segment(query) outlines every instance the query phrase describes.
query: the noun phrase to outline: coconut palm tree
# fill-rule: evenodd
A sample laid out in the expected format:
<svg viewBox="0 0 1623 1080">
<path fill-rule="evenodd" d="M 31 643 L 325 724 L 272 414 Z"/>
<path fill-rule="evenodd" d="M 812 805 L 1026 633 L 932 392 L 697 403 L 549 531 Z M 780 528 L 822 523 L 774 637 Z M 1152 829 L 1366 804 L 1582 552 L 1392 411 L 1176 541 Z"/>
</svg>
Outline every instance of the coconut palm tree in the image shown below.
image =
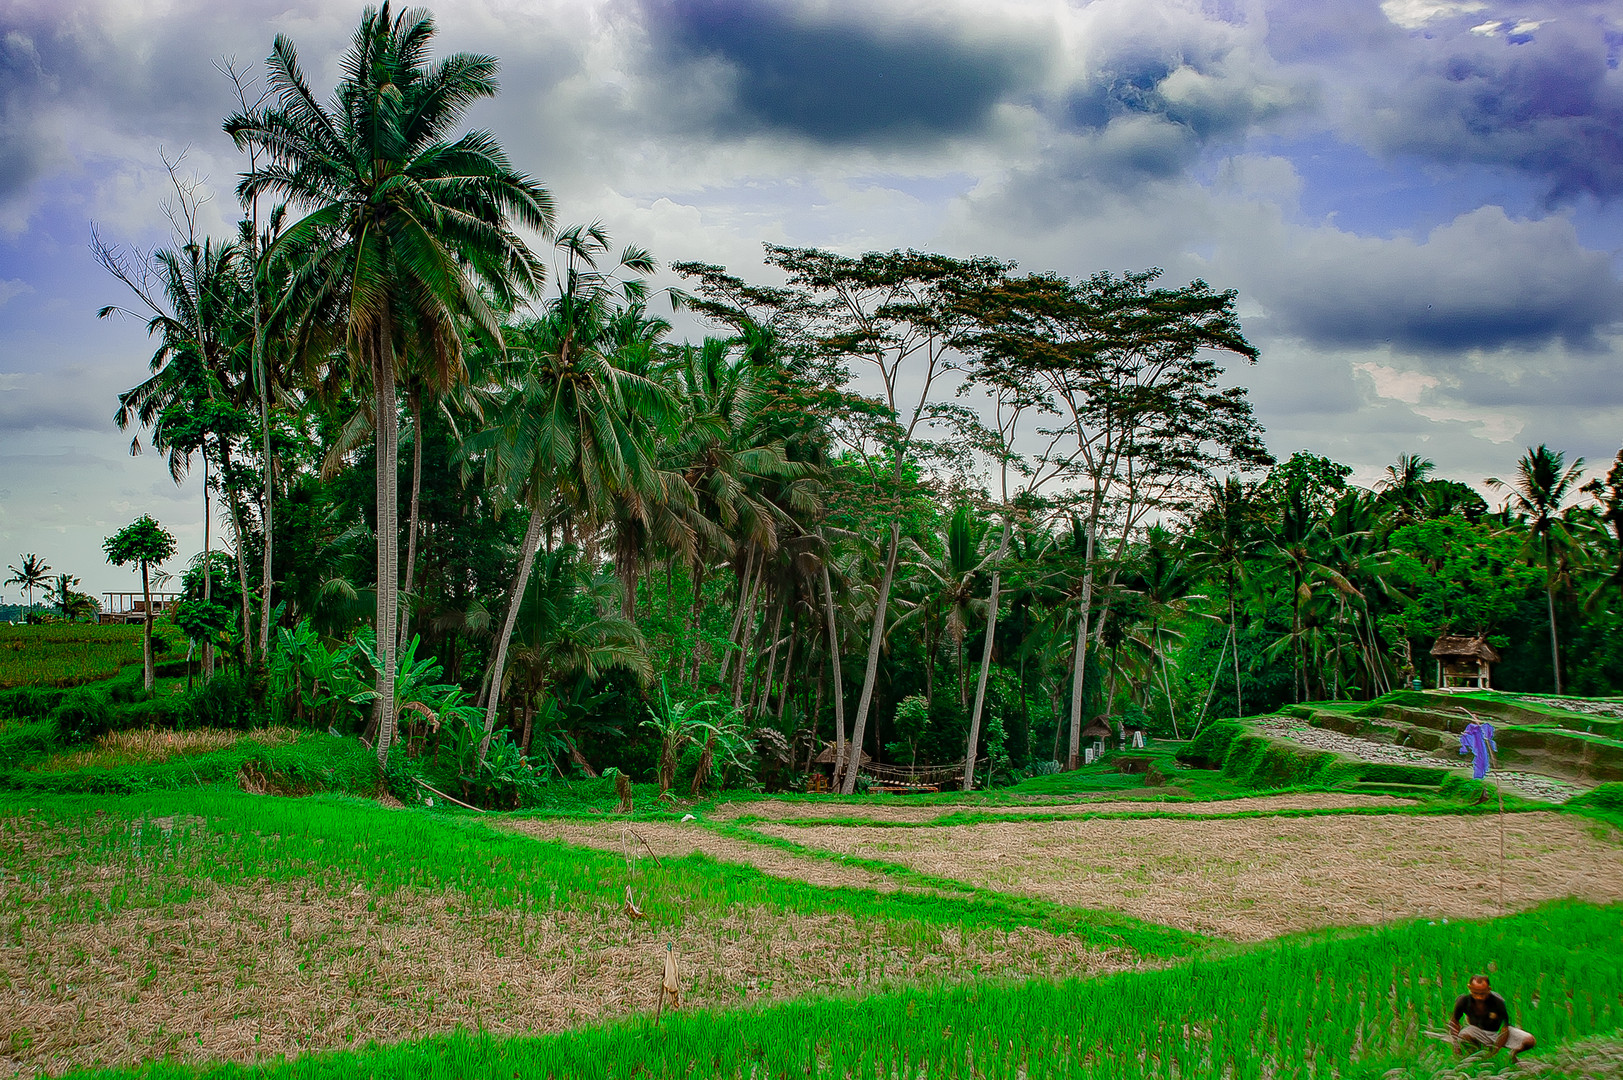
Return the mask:
<svg viewBox="0 0 1623 1080">
<path fill-rule="evenodd" d="M 652 491 L 657 480 L 649 434 L 673 408 L 670 394 L 653 379 L 621 368 L 608 330 L 616 302 L 640 299 L 639 281 L 656 268 L 653 258 L 639 249 L 627 248 L 614 271 L 599 269 L 611 243 L 601 224 L 562 231 L 555 243 L 563 258 L 554 295 L 541 315 L 507 328 L 511 360 L 497 381 L 510 389 L 492 408 L 495 424 L 469 438 L 469 453 L 481 455 L 491 482 L 530 514 L 507 609 L 490 667 L 481 762 L 491 740 L 515 621 L 549 514 L 561 519 L 567 543 L 573 541 L 579 525 L 602 521 L 615 493 Z"/>
<path fill-rule="evenodd" d="M 1506 509 L 1522 517 L 1528 529 L 1528 547 L 1536 550 L 1545 568 L 1554 688 L 1556 694 L 1562 694 L 1562 677 L 1554 598 L 1559 554 L 1573 546 L 1573 540 L 1561 515 L 1562 504 L 1579 489 L 1584 460 L 1579 458 L 1566 467 L 1564 453 L 1541 444 L 1528 450 L 1518 462 L 1516 474 L 1508 481 L 1490 477 L 1485 481 L 1490 487 L 1506 492 Z"/>
<path fill-rule="evenodd" d="M 298 272 L 300 304 L 317 305 L 341 298 L 347 314 L 345 336 L 352 377 L 370 387 L 375 434 L 377 567 L 376 599 L 378 756 L 386 762 L 393 731 L 398 605 L 398 386 L 403 370 L 433 367 L 438 385 L 453 384 L 462 368 L 463 322 L 498 344 L 502 333 L 491 299 L 502 305 L 539 287 L 545 269 L 511 227 L 512 223 L 549 233 L 554 219 L 550 196 L 531 179 L 515 171 L 493 135 L 479 130 L 448 139 L 472 103 L 497 93 L 495 58 L 461 53 L 429 63 L 434 20 L 420 9 L 392 17 L 388 5 L 367 9 L 341 65 L 342 78 L 329 105 L 322 105 L 310 88 L 290 39 L 279 34 L 267 63 L 270 106 L 244 109 L 224 124 L 239 148 L 262 152 L 238 185 L 238 197 L 251 206 L 263 195 L 285 200 L 306 215 L 288 227 L 276 242 L 305 253 Z"/>
<path fill-rule="evenodd" d="M 30 612 L 34 605 L 33 590 L 47 588 L 50 583 L 50 573 L 52 568 L 35 554 L 30 553 L 23 556 L 21 567 L 14 564 L 7 567 L 13 575 L 5 581 L 7 585 L 19 585 L 26 591 Z"/>
</svg>

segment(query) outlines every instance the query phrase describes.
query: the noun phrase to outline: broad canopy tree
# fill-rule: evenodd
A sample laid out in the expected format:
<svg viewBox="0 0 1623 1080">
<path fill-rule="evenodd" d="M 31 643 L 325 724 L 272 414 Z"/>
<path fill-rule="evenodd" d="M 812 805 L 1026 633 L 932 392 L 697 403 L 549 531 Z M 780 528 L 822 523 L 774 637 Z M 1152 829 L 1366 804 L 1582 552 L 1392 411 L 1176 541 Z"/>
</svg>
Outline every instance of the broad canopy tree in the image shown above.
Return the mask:
<svg viewBox="0 0 1623 1080">
<path fill-rule="evenodd" d="M 976 320 L 965 345 L 977 354 L 977 380 L 1020 392 L 1051 420 L 1029 466 L 1036 470 L 1062 468 L 1085 534 L 1082 587 L 1073 663 L 1067 767 L 1076 768 L 1080 755 L 1086 654 L 1109 611 L 1093 619 L 1096 564 L 1101 531 L 1108 528 L 1114 537 L 1113 565 L 1117 565 L 1135 531 L 1149 516 L 1186 506 L 1214 470 L 1263 466 L 1270 461 L 1244 388 L 1220 386 L 1223 371 L 1214 354 L 1227 351 L 1254 363 L 1258 353 L 1242 334 L 1231 291 L 1218 292 L 1199 279 L 1178 289 L 1155 286 L 1160 270 L 1116 276 L 1105 272 L 1079 282 L 1052 274 L 1020 277 L 964 301 Z"/>
<path fill-rule="evenodd" d="M 154 616 L 150 586 L 150 569 L 174 556 L 176 539 L 154 519 L 144 514 L 131 524 L 105 540 L 103 545 L 108 561 L 115 566 L 123 566 L 132 562 L 138 563 L 141 573 L 144 612 L 143 627 L 143 684 L 146 692 L 151 693 L 155 683 L 153 637 Z"/>
</svg>

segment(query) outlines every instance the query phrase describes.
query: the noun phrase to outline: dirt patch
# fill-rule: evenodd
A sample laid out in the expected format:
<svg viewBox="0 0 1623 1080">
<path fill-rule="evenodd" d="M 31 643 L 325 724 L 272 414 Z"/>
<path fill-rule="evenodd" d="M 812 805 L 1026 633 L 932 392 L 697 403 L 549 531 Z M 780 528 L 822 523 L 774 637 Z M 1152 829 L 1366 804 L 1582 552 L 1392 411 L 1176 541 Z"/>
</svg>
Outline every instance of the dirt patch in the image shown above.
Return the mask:
<svg viewBox="0 0 1623 1080">
<path fill-rule="evenodd" d="M 632 859 L 647 859 L 651 853 L 660 859 L 702 853 L 718 860 L 747 865 L 771 875 L 820 887 L 852 887 L 893 893 L 899 886 L 891 876 L 818 857 L 798 856 L 775 847 L 721 835 L 698 824 L 677 824 L 642 822 L 631 824 L 591 824 L 541 819 L 526 819 L 495 823 L 536 838 L 622 853 Z"/>
<path fill-rule="evenodd" d="M 806 916 L 752 906 L 679 926 L 630 923 L 614 904 L 562 911 L 473 908 L 460 893 L 330 891 L 311 882 L 216 887 L 200 881 L 188 902 L 122 911 L 81 923 L 54 920 L 25 886 L 12 881 L 0 906 L 7 932 L 0 941 L 0 1074 L 42 1075 L 88 1066 L 125 1066 L 167 1057 L 185 1062 L 241 1061 L 428 1036 L 461 1027 L 501 1034 L 556 1031 L 603 1018 L 655 1010 L 667 941 L 674 943 L 682 974 L 684 1007 L 718 1007 L 803 994 L 995 975 L 1059 977 L 1136 967 L 1131 954 L 1090 949 L 1075 939 L 1027 929 L 967 932 L 834 914 Z M 74 888 L 105 895 L 113 885 L 88 867 Z"/>
<path fill-rule="evenodd" d="M 1242 940 L 1258 940 L 1293 931 L 1340 925 L 1372 924 L 1412 917 L 1485 917 L 1499 914 L 1498 821 L 1491 817 L 1392 815 L 1206 821 L 1085 819 L 902 830 L 856 826 L 759 826 L 759 831 L 834 852 L 893 862 L 994 890 L 1039 897 L 1070 905 L 1118 910 L 1149 921 Z M 1505 816 L 1504 909 L 1517 910 L 1566 895 L 1603 903 L 1623 900 L 1623 850 L 1615 832 L 1603 839 L 1594 824 L 1555 814 L 1532 813 Z"/>
<path fill-rule="evenodd" d="M 747 816 L 770 820 L 859 818 L 879 822 L 924 823 L 963 811 L 1016 815 L 1038 815 L 1100 813 L 1151 813 L 1173 815 L 1198 815 L 1319 809 L 1391 809 L 1414 805 L 1412 801 L 1393 797 L 1324 792 L 1219 800 L 1170 802 L 1108 796 L 1086 797 L 1040 804 L 1005 805 L 982 802 L 909 806 L 812 802 L 788 803 L 770 800 L 721 804 L 709 816 L 722 821 Z"/>
</svg>

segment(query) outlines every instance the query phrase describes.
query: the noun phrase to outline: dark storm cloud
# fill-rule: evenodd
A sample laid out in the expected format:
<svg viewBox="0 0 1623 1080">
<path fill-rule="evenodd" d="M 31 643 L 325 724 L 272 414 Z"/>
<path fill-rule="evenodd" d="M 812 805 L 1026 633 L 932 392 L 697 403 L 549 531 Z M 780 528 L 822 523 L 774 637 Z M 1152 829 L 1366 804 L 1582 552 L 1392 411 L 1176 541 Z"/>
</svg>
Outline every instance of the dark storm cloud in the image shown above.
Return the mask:
<svg viewBox="0 0 1623 1080">
<path fill-rule="evenodd" d="M 1432 231 L 1423 243 L 1365 239 L 1328 229 L 1308 233 L 1250 273 L 1255 294 L 1283 326 L 1317 344 L 1334 347 L 1389 345 L 1400 351 L 1461 356 L 1471 350 L 1525 349 L 1555 342 L 1580 351 L 1598 348 L 1605 333 L 1623 324 L 1623 283 L 1614 276 L 1607 253 L 1583 249 L 1569 221 L 1554 217 L 1532 222 L 1511 220 L 1498 207 L 1484 207 Z"/>
<path fill-rule="evenodd" d="M 715 122 L 726 131 L 782 131 L 830 144 L 861 143 L 877 139 L 949 137 L 981 130 L 995 104 L 1020 93 L 1039 50 L 1027 45 L 975 43 L 933 25 L 888 23 L 847 14 L 794 12 L 769 0 L 646 0 L 646 11 L 654 49 L 676 70 L 707 61 L 720 61 L 732 76 L 731 101 Z"/>
<path fill-rule="evenodd" d="M 1321 64 L 1326 79 L 1345 87 L 1348 125 L 1370 148 L 1388 155 L 1410 154 L 1445 164 L 1476 163 L 1508 168 L 1538 179 L 1551 205 L 1585 194 L 1608 200 L 1623 194 L 1623 70 L 1618 66 L 1623 23 L 1605 4 L 1582 2 L 1487 7 L 1440 15 L 1407 28 L 1384 17 L 1374 0 L 1342 0 L 1315 4 L 1284 3 L 1271 13 L 1268 46 L 1277 59 Z"/>
</svg>

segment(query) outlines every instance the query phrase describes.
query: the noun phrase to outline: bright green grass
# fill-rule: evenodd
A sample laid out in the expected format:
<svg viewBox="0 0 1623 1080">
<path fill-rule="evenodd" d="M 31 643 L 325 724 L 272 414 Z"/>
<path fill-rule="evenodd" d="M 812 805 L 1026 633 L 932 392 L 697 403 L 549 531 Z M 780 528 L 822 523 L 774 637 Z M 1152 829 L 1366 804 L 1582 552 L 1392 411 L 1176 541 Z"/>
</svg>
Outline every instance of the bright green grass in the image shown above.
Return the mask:
<svg viewBox="0 0 1623 1080">
<path fill-rule="evenodd" d="M 373 892 L 456 889 L 468 911 L 617 907 L 629 879 L 622 856 L 541 841 L 492 828 L 482 818 L 416 809 L 388 810 L 368 801 L 334 796 L 288 799 L 259 797 L 228 789 L 197 789 L 113 798 L 0 795 L 0 815 L 7 829 L 45 827 L 79 859 L 116 870 L 123 882 L 106 902 L 67 888 L 75 871 L 54 856 L 25 861 L 8 854 L 8 872 L 48 897 L 32 916 L 71 921 L 98 919 L 115 910 L 187 902 L 201 883 L 354 882 Z M 1152 958 L 1188 955 L 1207 941 L 1198 935 L 1139 922 L 1127 917 L 957 887 L 954 895 L 880 894 L 871 890 L 810 888 L 748 868 L 693 854 L 638 869 L 639 898 L 652 926 L 677 926 L 746 905 L 810 914 L 833 911 L 916 926 L 921 939 L 929 928 L 950 925 L 971 929 L 1031 927 L 1074 936 L 1101 947 L 1127 947 Z M 154 818 L 172 819 L 167 829 L 151 825 Z"/>
<path fill-rule="evenodd" d="M 23 686 L 66 687 L 111 677 L 124 665 L 142 663 L 142 627 L 127 625 L 62 624 L 0 626 L 0 688 Z M 172 627 L 155 628 L 155 636 L 175 636 Z"/>
<path fill-rule="evenodd" d="M 1561 1044 L 1617 1029 L 1623 1018 L 1617 987 L 1623 977 L 1623 908 L 1559 905 L 1492 922 L 1410 923 L 1374 931 L 1285 941 L 1221 959 L 1199 960 L 1156 971 L 1063 982 L 987 983 L 890 993 L 859 999 L 805 1001 L 741 1011 L 705 1012 L 619 1022 L 548 1037 L 495 1038 L 467 1033 L 250 1067 L 191 1068 L 162 1062 L 138 1072 L 149 1079 L 259 1077 L 293 1080 L 362 1077 L 434 1080 L 469 1077 L 578 1078 L 914 1077 L 995 1080 L 1018 1077 L 1259 1079 L 1266 1076 L 1375 1078 L 1394 1068 L 1437 1070 L 1452 1062 L 1448 1049 L 1424 1033 L 1444 1028 L 1454 999 L 1471 975 L 1488 969 L 1510 1005 L 1512 1021 L 1533 1031 L 1546 1054 Z M 122 1077 L 138 1074 L 114 1071 L 75 1076 Z"/>
</svg>

